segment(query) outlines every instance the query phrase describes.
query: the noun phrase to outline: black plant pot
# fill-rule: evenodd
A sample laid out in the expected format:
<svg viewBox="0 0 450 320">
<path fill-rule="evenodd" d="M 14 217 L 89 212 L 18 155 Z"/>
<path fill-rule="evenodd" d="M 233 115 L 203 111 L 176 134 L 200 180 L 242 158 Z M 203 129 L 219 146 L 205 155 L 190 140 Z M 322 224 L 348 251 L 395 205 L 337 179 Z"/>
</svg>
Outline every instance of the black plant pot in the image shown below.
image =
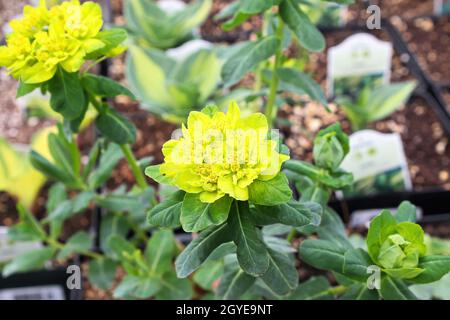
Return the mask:
<svg viewBox="0 0 450 320">
<path fill-rule="evenodd" d="M 7 278 L 2 278 L 0 275 L 0 300 L 81 300 L 83 295 L 83 290 L 81 289 L 69 289 L 67 285 L 67 281 L 71 274 L 67 272 L 66 268 L 61 267 L 51 270 L 43 270 L 14 274 Z M 80 277 L 81 288 L 82 288 L 82 278 L 80 273 Z"/>
<path fill-rule="evenodd" d="M 417 191 L 393 192 L 382 194 L 339 200 L 333 200 L 330 204 L 343 218 L 348 223 L 351 213 L 357 210 L 362 210 L 388 208 L 395 208 L 403 201 L 407 200 L 413 203 L 421 209 L 423 215 L 422 222 L 432 222 L 450 219 L 450 190 L 444 190 L 437 188 L 432 188 L 421 191 Z M 414 94 L 425 100 L 430 108 L 429 112 L 434 112 L 437 116 L 447 136 L 450 137 L 450 112 L 441 93 L 445 90 L 450 90 L 450 85 L 440 85 L 433 82 L 429 76 L 420 66 L 415 55 L 411 51 L 408 46 L 403 40 L 398 30 L 386 19 L 382 19 L 382 29 L 388 33 L 395 50 L 401 57 L 403 63 L 415 77 L 419 81 L 418 89 Z M 370 32 L 364 25 L 347 25 L 344 30 L 358 31 L 363 32 Z M 336 31 L 336 29 L 325 29 L 324 33 Z"/>
</svg>

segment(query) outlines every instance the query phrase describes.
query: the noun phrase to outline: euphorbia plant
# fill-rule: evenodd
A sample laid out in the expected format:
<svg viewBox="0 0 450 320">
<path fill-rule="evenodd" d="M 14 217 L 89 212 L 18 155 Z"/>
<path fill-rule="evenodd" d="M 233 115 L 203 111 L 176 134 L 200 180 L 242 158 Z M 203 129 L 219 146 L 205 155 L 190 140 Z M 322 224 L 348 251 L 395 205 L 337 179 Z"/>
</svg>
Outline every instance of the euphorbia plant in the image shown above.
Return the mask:
<svg viewBox="0 0 450 320">
<path fill-rule="evenodd" d="M 369 87 L 365 87 L 359 94 L 359 96 L 355 99 L 349 96 L 337 97 L 337 102 L 343 109 L 351 124 L 354 131 L 365 129 L 370 123 L 386 118 L 398 109 L 402 107 L 409 98 L 411 94 L 417 85 L 415 81 L 410 81 L 384 85 L 377 88 L 371 89 Z"/>
<path fill-rule="evenodd" d="M 51 108 L 62 115 L 68 136 L 78 131 L 90 104 L 96 108 L 99 114 L 96 120 L 96 128 L 106 137 L 120 146 L 132 169 L 141 188 L 146 188 L 145 179 L 131 151 L 130 145 L 135 139 L 135 129 L 132 123 L 110 108 L 102 99 L 123 95 L 134 97 L 131 92 L 109 78 L 98 76 L 88 73 L 92 67 L 108 57 L 112 57 L 123 52 L 125 48 L 122 43 L 128 35 L 121 29 L 113 29 L 101 31 L 103 25 L 101 5 L 89 1 L 82 4 L 77 0 L 69 1 L 48 9 L 44 0 L 42 0 L 37 8 L 26 5 L 23 18 L 10 22 L 13 32 L 7 36 L 7 45 L 0 47 L 0 66 L 6 67 L 10 74 L 19 81 L 18 98 L 39 88 L 43 92 L 49 92 Z"/>
<path fill-rule="evenodd" d="M 151 225 L 174 228 L 180 226 L 187 232 L 200 232 L 197 238 L 191 242 L 176 260 L 176 270 L 179 277 L 184 278 L 200 267 L 215 250 L 231 242 L 236 246 L 237 261 L 244 272 L 252 277 L 263 277 L 268 272 L 273 273 L 284 260 L 276 255 L 263 240 L 259 226 L 280 223 L 297 227 L 320 223 L 321 207 L 314 203 L 300 203 L 293 200 L 286 176 L 280 172 L 281 166 L 289 157 L 286 150 L 270 132 L 266 117 L 258 112 L 242 118 L 237 103 L 231 103 L 227 113 L 220 112 L 216 106 L 208 106 L 200 112 L 191 112 L 186 125 L 182 130 L 182 137 L 168 141 L 162 148 L 165 159 L 163 164 L 147 168 L 146 173 L 159 183 L 173 185 L 181 190 L 151 210 L 148 215 L 148 220 Z M 286 268 L 295 268 L 293 264 L 286 263 Z"/>
<path fill-rule="evenodd" d="M 258 39 L 239 44 L 226 61 L 222 69 L 222 79 L 226 89 L 236 84 L 249 72 L 255 72 L 254 92 L 250 95 L 259 94 L 267 97 L 264 107 L 270 126 L 276 117 L 278 107 L 282 98 L 280 93 L 306 94 L 326 107 L 327 101 L 319 85 L 307 74 L 298 69 L 292 67 L 293 63 L 285 50 L 294 43 L 294 39 L 300 50 L 306 50 L 312 52 L 321 52 L 325 47 L 324 37 L 303 11 L 300 5 L 300 1 L 294 0 L 256 0 L 235 0 L 220 13 L 220 18 L 231 17 L 230 21 L 224 22 L 223 29 L 227 31 L 239 26 L 252 16 L 262 14 L 264 18 L 263 29 L 258 34 Z M 349 2 L 345 0 L 337 1 L 337 3 Z"/>
<path fill-rule="evenodd" d="M 165 50 L 180 45 L 185 41 L 193 37 L 193 30 L 199 26 L 207 17 L 212 6 L 212 0 L 197 0 L 186 7 L 174 12 L 168 12 L 159 6 L 157 2 L 153 0 L 129 0 L 124 2 L 124 11 L 127 22 L 127 28 L 130 32 L 135 43 L 140 46 L 160 49 Z M 174 6 L 173 1 L 169 1 L 168 6 Z"/>
<path fill-rule="evenodd" d="M 408 202 L 403 202 L 394 216 L 389 210 L 384 210 L 371 221 L 366 241 L 367 249 L 355 248 L 348 242 L 336 242 L 332 239 L 304 240 L 299 249 L 301 259 L 316 268 L 334 271 L 337 276 L 338 281 L 343 283 L 340 289 L 346 299 L 385 299 L 404 300 L 417 299 L 407 287 L 412 284 L 430 283 L 438 280 L 450 271 L 450 260 L 449 256 L 433 255 L 427 255 L 423 230 L 418 224 L 414 223 L 416 216 L 416 208 Z"/>
</svg>

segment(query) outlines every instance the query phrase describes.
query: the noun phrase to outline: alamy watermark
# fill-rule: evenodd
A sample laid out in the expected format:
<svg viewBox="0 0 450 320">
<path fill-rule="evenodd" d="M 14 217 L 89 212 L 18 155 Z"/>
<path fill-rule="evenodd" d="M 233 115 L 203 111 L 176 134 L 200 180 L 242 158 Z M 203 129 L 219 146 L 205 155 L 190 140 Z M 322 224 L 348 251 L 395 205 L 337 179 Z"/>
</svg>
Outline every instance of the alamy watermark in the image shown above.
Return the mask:
<svg viewBox="0 0 450 320">
<path fill-rule="evenodd" d="M 379 6 L 375 5 L 370 5 L 367 9 L 367 13 L 370 14 L 366 22 L 366 25 L 369 30 L 380 29 L 381 29 L 381 9 Z"/>
<path fill-rule="evenodd" d="M 66 282 L 67 288 L 70 290 L 80 290 L 81 288 L 81 270 L 79 266 L 77 265 L 69 265 L 66 270 L 66 273 L 71 275 L 67 278 Z"/>
<path fill-rule="evenodd" d="M 375 289 L 379 290 L 381 287 L 381 270 L 378 266 L 374 265 L 372 265 L 367 267 L 367 273 L 371 275 L 367 278 L 367 287 L 370 291 Z"/>
</svg>

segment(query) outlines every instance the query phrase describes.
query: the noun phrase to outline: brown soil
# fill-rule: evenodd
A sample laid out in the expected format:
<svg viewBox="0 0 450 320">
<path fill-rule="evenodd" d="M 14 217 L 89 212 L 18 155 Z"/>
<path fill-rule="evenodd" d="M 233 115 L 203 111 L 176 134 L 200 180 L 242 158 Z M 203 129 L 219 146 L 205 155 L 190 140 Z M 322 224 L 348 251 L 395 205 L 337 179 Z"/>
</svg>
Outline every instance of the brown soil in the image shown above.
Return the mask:
<svg viewBox="0 0 450 320">
<path fill-rule="evenodd" d="M 427 18 L 416 19 L 408 22 L 400 19 L 392 19 L 394 24 L 401 33 L 403 38 L 408 44 L 410 49 L 417 57 L 420 65 L 426 73 L 430 76 L 433 81 L 450 84 L 450 61 L 448 58 L 450 54 L 450 16 L 446 15 L 435 19 Z"/>
<path fill-rule="evenodd" d="M 125 99 L 117 99 L 114 103 L 114 107 L 126 117 L 132 121 L 137 126 L 137 137 L 136 142 L 133 146 L 133 151 L 137 159 L 149 157 L 153 158 L 153 164 L 158 164 L 163 162 L 162 147 L 165 142 L 170 139 L 173 131 L 177 129 L 176 125 L 164 121 L 144 110 L 140 110 L 138 104 Z M 121 161 L 116 169 L 114 170 L 112 180 L 108 183 L 108 187 L 113 189 L 122 184 L 133 185 L 135 180 L 129 167 L 125 161 Z M 149 179 L 148 182 L 154 182 Z"/>
<path fill-rule="evenodd" d="M 384 133 L 398 132 L 402 138 L 415 191 L 428 187 L 438 187 L 450 189 L 450 149 L 448 145 L 448 139 L 437 116 L 425 100 L 421 98 L 413 98 L 404 109 L 396 112 L 387 119 L 373 123 L 370 127 Z M 345 131 L 350 133 L 349 124 L 341 110 L 334 105 L 330 106 L 332 112 L 328 113 L 321 105 L 305 100 L 303 105 L 292 107 L 285 105 L 279 115 L 289 120 L 291 125 L 280 127 L 287 138 L 286 143 L 290 149 L 293 158 L 312 161 L 312 139 L 319 130 L 337 121 L 341 123 Z"/>
<path fill-rule="evenodd" d="M 109 290 L 103 290 L 96 287 L 92 285 L 89 281 L 87 277 L 89 270 L 88 263 L 82 263 L 81 267 L 83 278 L 82 282 L 83 284 L 83 300 L 114 300 L 113 296 L 114 288 L 118 285 L 125 275 L 125 272 L 119 267 L 116 272 L 116 276 L 111 289 Z"/>
<path fill-rule="evenodd" d="M 372 0 L 371 2 L 379 6 L 383 17 L 389 17 L 398 16 L 405 19 L 411 19 L 417 17 L 432 15 L 433 13 L 433 0 Z"/>
</svg>

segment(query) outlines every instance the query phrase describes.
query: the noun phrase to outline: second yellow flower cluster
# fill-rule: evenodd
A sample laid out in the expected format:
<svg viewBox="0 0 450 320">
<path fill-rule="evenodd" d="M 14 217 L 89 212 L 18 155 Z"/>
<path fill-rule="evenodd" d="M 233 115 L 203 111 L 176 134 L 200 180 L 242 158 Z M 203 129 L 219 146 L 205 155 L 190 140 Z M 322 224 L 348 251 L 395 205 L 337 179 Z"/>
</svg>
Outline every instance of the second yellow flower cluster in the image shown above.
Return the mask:
<svg viewBox="0 0 450 320">
<path fill-rule="evenodd" d="M 38 84 L 51 79 L 55 74 L 59 65 L 67 72 L 77 72 L 89 57 L 94 58 L 97 51 L 107 46 L 106 42 L 102 40 L 100 31 L 103 24 L 101 6 L 91 1 L 82 4 L 77 0 L 65 2 L 48 10 L 45 0 L 41 0 L 39 7 L 25 6 L 23 17 L 11 22 L 12 33 L 7 36 L 7 45 L 0 47 L 0 67 L 6 67 L 11 74 L 16 78 L 27 84 Z"/>
</svg>

